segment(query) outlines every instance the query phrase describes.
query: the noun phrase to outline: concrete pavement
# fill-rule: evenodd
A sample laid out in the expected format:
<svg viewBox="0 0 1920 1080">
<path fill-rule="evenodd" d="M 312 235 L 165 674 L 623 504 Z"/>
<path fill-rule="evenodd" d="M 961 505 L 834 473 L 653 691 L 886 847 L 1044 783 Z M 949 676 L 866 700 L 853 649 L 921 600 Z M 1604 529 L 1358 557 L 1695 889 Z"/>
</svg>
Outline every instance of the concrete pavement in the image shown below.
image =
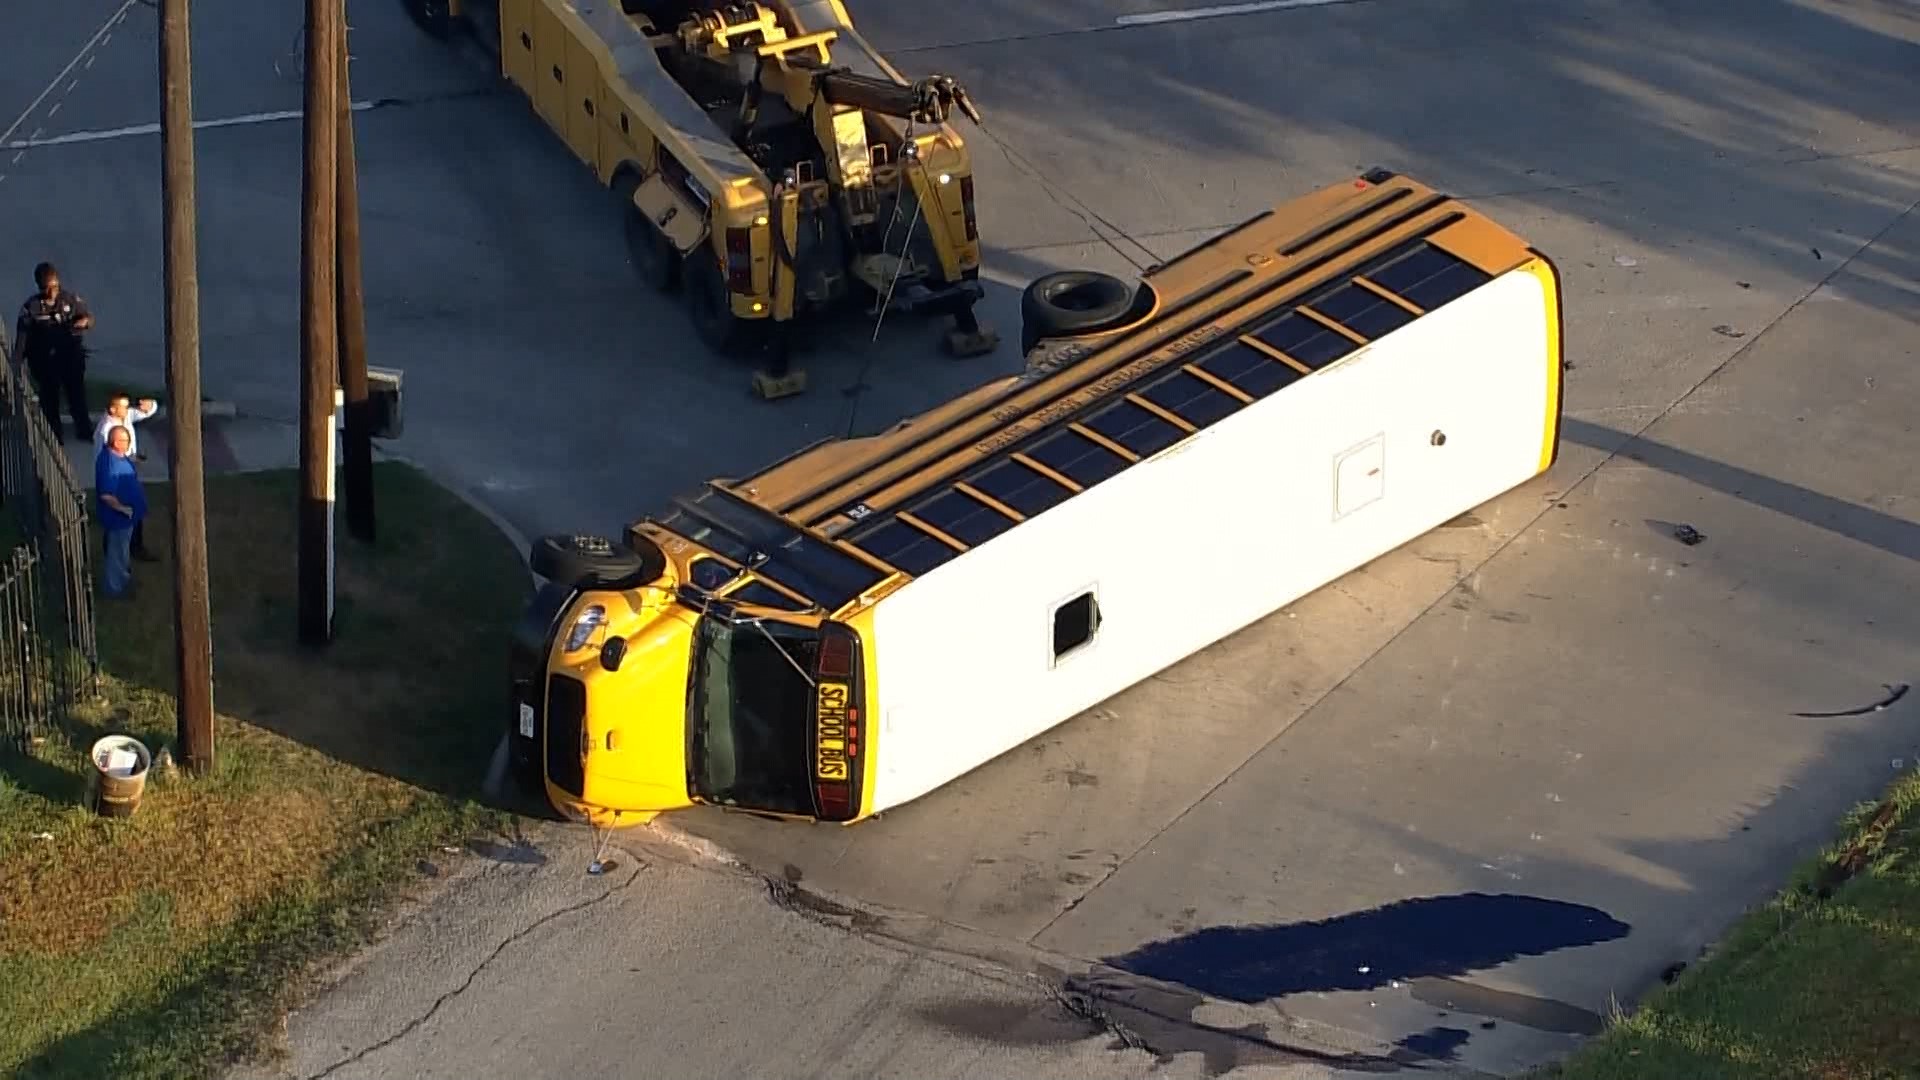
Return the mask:
<svg viewBox="0 0 1920 1080">
<path fill-rule="evenodd" d="M 860 1076 L 1196 1078 L 1221 1074 L 1280 1080 L 1377 1075 L 1410 1055 L 1378 1056 L 1356 1046 L 1283 1049 L 1256 1036 L 1274 1018 L 1207 1004 L 1192 994 L 1033 950 L 1017 950 L 956 932 L 889 916 L 842 906 L 778 882 L 690 863 L 686 854 L 641 832 L 625 834 L 603 850 L 581 833 L 538 829 L 513 841 L 480 842 L 460 858 L 427 864 L 424 902 L 393 926 L 392 935 L 327 978 L 327 989 L 291 1018 L 285 1055 L 232 1073 L 232 1080 L 501 1076 L 848 1077 Z M 598 877 L 582 872 L 597 854 L 611 864 Z"/>
<path fill-rule="evenodd" d="M 1871 700 L 1908 671 L 1916 626 L 1893 600 L 1914 572 L 1914 482 L 1893 464 L 1914 454 L 1904 367 L 1914 340 L 1920 113 L 1909 92 L 1920 30 L 1890 4 L 1589 2 L 1548 9 L 1497 0 L 1380 0 L 1175 23 L 1122 25 L 1146 0 L 947 4 L 854 5 L 868 36 L 905 67 L 961 76 L 988 115 L 974 145 L 995 287 L 989 310 L 1008 330 L 1016 288 L 1038 270 L 1074 264 L 1124 271 L 1263 207 L 1378 162 L 1466 194 L 1554 256 L 1567 276 L 1569 438 L 1556 471 L 911 806 L 854 830 L 794 828 L 711 814 L 682 821 L 772 877 L 874 909 L 918 915 L 912 938 L 969 931 L 1013 951 L 1100 961 L 1262 1012 L 1255 1034 L 1291 1042 L 1303 1017 L 1347 1032 L 1351 1045 L 1418 1052 L 1493 1071 L 1563 1052 L 1616 997 L 1628 1001 L 1769 889 L 1845 807 L 1920 753 L 1909 711 L 1827 721 L 1792 716 Z M 746 398 L 743 372 L 711 363 L 682 332 L 683 315 L 633 284 L 605 200 L 476 57 L 428 45 L 388 2 L 353 5 L 356 97 L 388 103 L 359 114 L 373 341 L 409 385 L 407 452 L 493 504 L 524 531 L 612 526 L 705 475 L 748 469 L 825 432 L 870 429 L 1015 365 L 1011 351 L 959 363 L 934 354 L 930 328 L 906 320 L 827 333 L 811 357 L 816 393 L 768 407 Z M 255 414 L 291 416 L 295 385 L 298 124 L 258 121 L 200 136 L 208 383 Z M 54 257 L 101 312 L 101 363 L 157 371 L 157 140 L 132 134 L 29 148 L 0 157 L 0 244 Z M 641 1023 L 612 1038 L 599 1026 L 603 984 L 642 994 L 669 940 L 646 937 L 636 973 L 591 949 L 537 954 L 475 1012 L 415 1029 L 389 1061 L 459 1060 L 478 1032 L 505 1032 L 533 1047 L 633 1047 L 697 1071 L 720 1050 Z M 200 116 L 255 117 L 299 103 L 284 71 L 296 13 L 201 0 L 200 53 L 246 59 L 201 69 Z M 741 974 L 793 941 L 784 922 L 728 922 L 761 944 L 744 953 L 699 936 L 679 992 L 721 1005 L 683 1022 L 718 1032 L 731 1014 L 809 1032 L 854 1007 L 735 999 Z M 152 119 L 151 20 L 135 7 L 65 104 L 46 132 L 105 132 Z M 290 1029 L 296 1059 L 323 1068 L 332 1046 L 369 1044 L 352 996 L 325 1001 Z M 463 893 L 428 917 L 502 929 L 485 893 Z M 661 875 L 660 905 L 708 903 L 705 878 Z M 398 963 L 377 994 L 414 1002 L 440 992 Z M 510 990 L 551 986 L 555 1011 L 529 1022 Z M 21 209 L 57 199 L 96 215 L 78 227 Z M 905 1044 L 927 1036 L 881 1006 L 876 1029 Z M 1707 536 L 1688 548 L 1666 526 L 1684 521 Z"/>
</svg>

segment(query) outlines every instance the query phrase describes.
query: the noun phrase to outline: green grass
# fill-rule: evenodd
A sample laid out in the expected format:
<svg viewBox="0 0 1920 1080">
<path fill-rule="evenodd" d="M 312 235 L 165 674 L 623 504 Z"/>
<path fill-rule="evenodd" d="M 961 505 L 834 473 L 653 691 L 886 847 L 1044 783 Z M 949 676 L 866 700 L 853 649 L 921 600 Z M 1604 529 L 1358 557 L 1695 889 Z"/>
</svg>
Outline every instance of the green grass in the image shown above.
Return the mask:
<svg viewBox="0 0 1920 1080">
<path fill-rule="evenodd" d="M 173 745 L 171 582 L 167 563 L 137 564 L 135 596 L 99 600 L 106 693 L 29 756 L 0 755 L 0 1017 L 0 1076 L 149 1079 L 206 1077 L 225 1059 L 271 1050 L 274 1021 L 299 994 L 314 963 L 362 942 L 380 905 L 418 876 L 419 860 L 504 822 L 472 799 L 498 737 L 496 663 L 528 588 L 517 554 L 479 515 L 405 465 L 377 466 L 380 541 L 371 551 L 341 536 L 335 644 L 318 655 L 295 644 L 293 520 L 298 497 L 292 472 L 213 477 L 207 484 L 217 722 L 217 767 L 200 777 L 152 775 L 139 811 L 124 822 L 99 819 L 83 808 L 86 746 L 105 731 L 131 733 L 153 748 Z M 154 486 L 148 544 L 166 558 L 165 488 Z"/>
<path fill-rule="evenodd" d="M 1880 802 L 1857 809 L 1844 824 L 1842 841 L 1803 868 L 1770 904 L 1746 916 L 1708 958 L 1656 993 L 1563 1065 L 1539 1073 L 1543 1080 L 1756 1080 L 1779 1077 L 1812 1080 L 1875 1080 L 1920 1076 L 1920 771 L 1899 779 Z"/>
</svg>

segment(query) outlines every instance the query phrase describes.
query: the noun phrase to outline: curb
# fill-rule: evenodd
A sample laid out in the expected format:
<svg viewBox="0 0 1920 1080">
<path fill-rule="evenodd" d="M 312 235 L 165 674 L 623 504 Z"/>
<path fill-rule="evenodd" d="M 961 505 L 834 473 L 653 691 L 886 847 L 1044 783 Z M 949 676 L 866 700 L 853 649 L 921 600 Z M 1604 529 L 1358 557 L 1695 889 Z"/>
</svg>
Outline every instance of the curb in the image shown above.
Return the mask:
<svg viewBox="0 0 1920 1080">
<path fill-rule="evenodd" d="M 521 530 L 464 485 L 451 482 L 442 472 L 412 457 L 375 446 L 375 459 L 403 464 L 416 469 L 453 494 L 497 529 L 513 546 L 533 585 L 537 587 L 542 579 L 531 570 L 530 559 L 531 541 Z"/>
<path fill-rule="evenodd" d="M 755 873 L 747 863 L 722 846 L 704 837 L 698 836 L 667 820 L 667 814 L 655 818 L 641 829 L 663 843 L 689 853 L 698 861 L 713 867 L 738 872 Z"/>
</svg>

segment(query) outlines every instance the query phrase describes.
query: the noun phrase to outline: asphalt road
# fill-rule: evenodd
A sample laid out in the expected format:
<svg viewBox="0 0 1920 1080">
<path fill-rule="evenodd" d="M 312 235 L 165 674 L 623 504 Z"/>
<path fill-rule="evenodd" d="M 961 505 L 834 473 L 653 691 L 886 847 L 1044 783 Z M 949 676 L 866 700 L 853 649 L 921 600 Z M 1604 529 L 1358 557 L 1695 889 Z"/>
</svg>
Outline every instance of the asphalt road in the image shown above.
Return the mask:
<svg viewBox="0 0 1920 1080">
<path fill-rule="evenodd" d="M 1062 986 L 1064 968 L 1092 962 L 1115 987 L 1186 985 L 1204 1005 L 1153 1009 L 1165 1063 L 1053 1035 L 973 1070 L 1322 1069 L 1330 1062 L 1382 1067 L 1413 1053 L 1493 1072 L 1553 1056 L 1698 949 L 1826 835 L 1834 816 L 1920 755 L 1913 704 L 1846 719 L 1795 716 L 1869 703 L 1913 672 L 1920 548 L 1911 411 L 1920 291 L 1919 19 L 1910 3 L 1519 3 L 1515 0 L 1369 0 L 1174 22 L 1119 23 L 1166 8 L 1138 0 L 853 4 L 863 29 L 903 67 L 960 76 L 988 116 L 974 143 L 1001 352 L 962 362 L 937 354 L 933 328 L 905 320 L 833 328 L 807 358 L 816 391 L 770 407 L 747 397 L 744 370 L 706 361 L 673 309 L 632 282 L 606 200 L 477 55 L 428 44 L 383 0 L 356 0 L 354 45 L 368 272 L 376 362 L 406 370 L 409 454 L 459 481 L 526 531 L 613 526 L 706 475 L 746 470 L 824 433 L 871 430 L 1015 365 L 1013 307 L 1020 283 L 1056 265 L 1125 271 L 1273 203 L 1380 163 L 1467 196 L 1554 256 L 1567 278 L 1568 438 L 1556 470 L 915 804 L 854 829 L 806 829 L 714 814 L 681 821 L 770 876 L 894 919 L 840 931 L 741 898 L 754 880 L 648 871 L 646 901 L 611 900 L 590 925 L 620 931 L 617 949 L 551 922 L 515 940 L 513 961 L 363 1064 L 379 1073 L 468 1060 L 506 1039 L 539 1061 L 586 1063 L 639 1052 L 679 1066 L 809 1074 L 812 1059 L 730 1058 L 729 1023 L 854 1032 L 928 1053 L 985 1036 L 908 1021 L 914 995 L 981 995 L 1014 1012 L 1052 999 L 1006 979 L 877 958 L 927 942 Z M 207 385 L 255 411 L 290 414 L 296 383 L 299 123 L 267 119 L 205 131 L 200 146 Z M 136 133 L 0 150 L 0 249 L 56 258 L 99 310 L 101 363 L 132 373 L 158 371 L 158 139 Z M 481 888 L 440 906 L 290 1029 L 295 1075 L 308 1076 L 440 994 L 407 952 L 446 936 L 497 943 L 516 925 Z M 295 12 L 200 0 L 198 116 L 241 119 L 298 107 Z M 138 4 L 21 126 L 50 138 L 153 121 L 153 14 Z M 26 105 L 115 7 L 95 2 L 0 48 L 0 114 Z M 910 973 L 848 992 L 764 996 L 764 985 L 812 986 L 810 941 Z M 1260 1063 L 1184 1047 L 1194 1023 L 1337 1055 Z M 562 906 L 579 873 L 555 869 L 526 890 Z M 850 1058 L 849 1071 L 915 1073 L 909 1061 Z M 1678 522 L 1706 534 L 1699 547 L 1672 538 Z"/>
</svg>

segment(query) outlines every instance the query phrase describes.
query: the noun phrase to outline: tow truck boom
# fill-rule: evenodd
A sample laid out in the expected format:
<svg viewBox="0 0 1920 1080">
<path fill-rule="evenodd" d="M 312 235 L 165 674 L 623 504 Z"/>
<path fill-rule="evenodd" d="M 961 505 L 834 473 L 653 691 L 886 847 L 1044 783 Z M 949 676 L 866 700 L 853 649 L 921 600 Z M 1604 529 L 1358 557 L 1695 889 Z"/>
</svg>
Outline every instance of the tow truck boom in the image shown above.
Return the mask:
<svg viewBox="0 0 1920 1080">
<path fill-rule="evenodd" d="M 910 120 L 920 124 L 936 125 L 947 123 L 953 109 L 957 109 L 977 126 L 983 119 L 964 88 L 950 76 L 930 75 L 903 86 L 891 80 L 862 75 L 846 69 L 822 71 L 815 79 L 819 91 L 828 102 Z"/>
</svg>

